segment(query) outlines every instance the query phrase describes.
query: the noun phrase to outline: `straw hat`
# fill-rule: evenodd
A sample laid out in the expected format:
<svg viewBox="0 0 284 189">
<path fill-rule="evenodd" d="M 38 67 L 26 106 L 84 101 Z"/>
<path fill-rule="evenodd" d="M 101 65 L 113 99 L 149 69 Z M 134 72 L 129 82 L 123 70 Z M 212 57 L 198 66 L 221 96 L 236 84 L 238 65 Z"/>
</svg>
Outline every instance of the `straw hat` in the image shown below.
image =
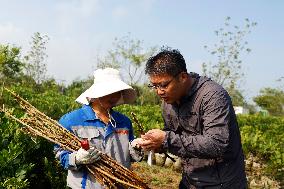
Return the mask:
<svg viewBox="0 0 284 189">
<path fill-rule="evenodd" d="M 107 68 L 103 69 L 99 69 L 94 71 L 94 81 L 93 85 L 79 96 L 76 100 L 76 102 L 80 102 L 79 103 L 88 105 L 89 104 L 91 99 L 93 99 L 101 97 L 117 92 L 122 91 L 122 97 L 118 102 L 116 105 L 124 104 L 128 104 L 134 102 L 136 98 L 136 93 L 134 89 L 130 86 L 124 82 L 123 82 L 121 78 L 118 70 L 111 68 Z"/>
</svg>

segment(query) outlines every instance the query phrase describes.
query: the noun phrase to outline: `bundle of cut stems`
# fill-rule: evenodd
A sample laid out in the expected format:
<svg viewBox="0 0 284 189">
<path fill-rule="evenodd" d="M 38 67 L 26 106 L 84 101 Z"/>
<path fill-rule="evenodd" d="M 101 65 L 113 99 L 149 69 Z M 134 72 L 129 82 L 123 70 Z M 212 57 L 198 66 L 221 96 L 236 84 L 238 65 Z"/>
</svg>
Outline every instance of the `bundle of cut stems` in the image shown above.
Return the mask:
<svg viewBox="0 0 284 189">
<path fill-rule="evenodd" d="M 73 152 L 78 150 L 81 146 L 80 139 L 72 133 L 67 130 L 56 121 L 50 118 L 46 115 L 38 110 L 27 101 L 22 98 L 18 95 L 6 88 L 3 88 L 10 93 L 19 104 L 22 109 L 25 110 L 27 116 L 19 119 L 10 113 L 3 107 L 1 110 L 3 112 L 10 118 L 14 120 L 23 125 L 22 130 L 26 133 L 32 136 L 39 136 L 44 138 L 56 144 L 60 145 L 60 147 L 66 150 Z M 142 179 L 130 170 L 124 167 L 107 155 L 102 153 L 99 161 L 94 164 L 86 165 L 86 167 L 92 176 L 101 184 L 108 188 L 127 188 L 146 189 L 150 188 L 144 183 Z"/>
</svg>

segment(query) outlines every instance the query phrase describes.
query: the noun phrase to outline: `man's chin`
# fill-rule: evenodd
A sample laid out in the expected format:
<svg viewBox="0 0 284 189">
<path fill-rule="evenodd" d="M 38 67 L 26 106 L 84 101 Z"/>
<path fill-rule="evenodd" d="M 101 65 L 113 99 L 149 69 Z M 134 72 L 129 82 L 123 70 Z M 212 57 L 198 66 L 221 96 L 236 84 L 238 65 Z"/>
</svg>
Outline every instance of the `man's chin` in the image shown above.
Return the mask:
<svg viewBox="0 0 284 189">
<path fill-rule="evenodd" d="M 165 102 L 163 103 L 172 104 L 174 103 L 174 101 L 168 98 L 163 98 L 161 99 Z"/>
</svg>

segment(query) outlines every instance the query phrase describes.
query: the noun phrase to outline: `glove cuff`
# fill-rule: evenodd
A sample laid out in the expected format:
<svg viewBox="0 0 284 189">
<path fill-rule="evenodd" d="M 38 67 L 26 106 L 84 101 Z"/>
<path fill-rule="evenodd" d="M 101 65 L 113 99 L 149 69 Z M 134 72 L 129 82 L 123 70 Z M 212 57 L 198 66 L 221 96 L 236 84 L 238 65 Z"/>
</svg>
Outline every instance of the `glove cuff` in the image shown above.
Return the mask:
<svg viewBox="0 0 284 189">
<path fill-rule="evenodd" d="M 72 152 L 74 153 L 69 154 L 69 165 L 72 170 L 77 170 L 79 168 L 76 163 L 76 158 L 75 157 L 77 152 Z"/>
</svg>

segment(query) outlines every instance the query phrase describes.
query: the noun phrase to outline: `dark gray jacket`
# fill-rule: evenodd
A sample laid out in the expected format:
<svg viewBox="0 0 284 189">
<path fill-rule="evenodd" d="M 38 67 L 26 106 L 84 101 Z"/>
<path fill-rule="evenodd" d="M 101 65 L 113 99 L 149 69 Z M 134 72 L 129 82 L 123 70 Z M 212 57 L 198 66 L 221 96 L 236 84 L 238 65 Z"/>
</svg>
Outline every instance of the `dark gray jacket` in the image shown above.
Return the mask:
<svg viewBox="0 0 284 189">
<path fill-rule="evenodd" d="M 190 73 L 190 75 L 195 81 L 187 95 L 181 99 L 180 105 L 163 103 L 162 106 L 164 122 L 165 122 L 166 139 L 163 144 L 163 149 L 182 158 L 183 166 L 183 176 L 182 183 L 188 186 L 193 185 L 197 188 L 226 188 L 235 189 L 246 188 L 246 178 L 244 164 L 244 158 L 240 138 L 240 133 L 231 100 L 227 92 L 219 85 L 208 78 L 199 76 L 198 74 Z"/>
</svg>

